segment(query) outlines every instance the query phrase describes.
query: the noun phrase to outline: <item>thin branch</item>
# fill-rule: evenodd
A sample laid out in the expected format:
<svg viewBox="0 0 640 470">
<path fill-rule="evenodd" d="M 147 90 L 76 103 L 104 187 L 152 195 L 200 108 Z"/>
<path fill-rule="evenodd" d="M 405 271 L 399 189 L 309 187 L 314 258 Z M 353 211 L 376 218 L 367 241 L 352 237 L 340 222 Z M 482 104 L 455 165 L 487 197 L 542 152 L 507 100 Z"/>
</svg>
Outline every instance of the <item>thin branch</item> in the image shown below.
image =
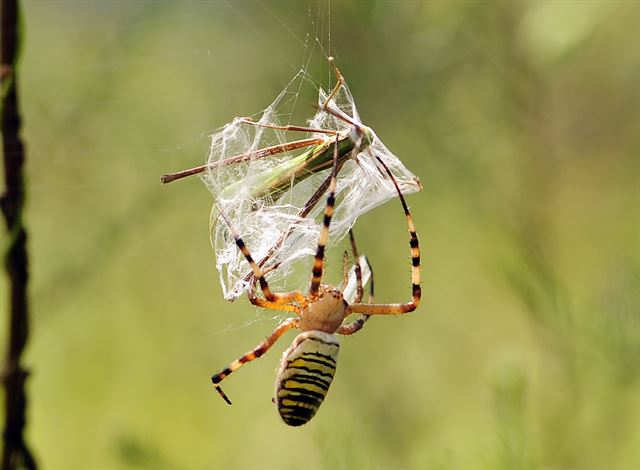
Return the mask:
<svg viewBox="0 0 640 470">
<path fill-rule="evenodd" d="M 24 439 L 24 429 L 26 421 L 27 398 L 25 391 L 25 383 L 29 373 L 21 364 L 21 357 L 27 343 L 29 332 L 27 286 L 29 274 L 28 269 L 27 236 L 23 221 L 23 210 L 25 198 L 24 175 L 24 147 L 20 137 L 21 120 L 19 108 L 16 65 L 19 47 L 19 7 L 16 0 L 1 0 L 0 6 L 1 24 L 0 28 L 1 40 L 0 72 L 2 98 L 1 110 L 2 114 L 1 125 L 5 179 L 5 192 L 0 199 L 0 206 L 6 222 L 9 237 L 7 251 L 5 257 L 5 266 L 9 282 L 9 337 L 6 362 L 3 376 L 5 389 L 5 420 L 3 434 L 2 470 L 7 470 L 20 468 L 36 469 L 36 462 Z"/>
</svg>

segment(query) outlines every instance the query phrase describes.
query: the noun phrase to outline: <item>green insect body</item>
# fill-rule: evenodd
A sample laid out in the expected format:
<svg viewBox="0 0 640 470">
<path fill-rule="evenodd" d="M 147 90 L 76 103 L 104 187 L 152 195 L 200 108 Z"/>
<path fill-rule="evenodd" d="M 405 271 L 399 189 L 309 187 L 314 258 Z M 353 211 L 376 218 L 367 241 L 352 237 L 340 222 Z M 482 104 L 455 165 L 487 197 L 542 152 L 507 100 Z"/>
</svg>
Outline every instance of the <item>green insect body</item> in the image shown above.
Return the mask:
<svg viewBox="0 0 640 470">
<path fill-rule="evenodd" d="M 291 188 L 305 179 L 324 170 L 330 169 L 333 161 L 336 138 L 328 138 L 323 143 L 319 144 L 297 156 L 291 158 L 272 168 L 254 176 L 251 181 L 252 189 L 251 196 L 253 200 L 260 200 L 269 197 L 274 201 Z M 337 136 L 338 166 L 338 171 L 351 156 L 352 152 L 356 147 L 361 151 L 366 150 L 372 143 L 374 137 L 373 130 L 363 125 L 359 133 L 355 133 L 352 128 L 338 132 Z M 232 197 L 239 189 L 248 185 L 247 180 L 241 180 L 224 188 L 221 194 L 222 198 Z"/>
</svg>

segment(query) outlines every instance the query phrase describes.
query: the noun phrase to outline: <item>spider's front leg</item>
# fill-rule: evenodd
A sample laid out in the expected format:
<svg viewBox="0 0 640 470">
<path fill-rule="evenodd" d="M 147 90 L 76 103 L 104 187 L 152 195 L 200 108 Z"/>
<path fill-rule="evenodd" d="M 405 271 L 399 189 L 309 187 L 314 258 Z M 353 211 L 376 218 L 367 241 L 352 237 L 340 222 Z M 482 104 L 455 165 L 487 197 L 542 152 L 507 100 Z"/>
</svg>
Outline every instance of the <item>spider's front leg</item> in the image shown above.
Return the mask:
<svg viewBox="0 0 640 470">
<path fill-rule="evenodd" d="M 254 360 L 264 355 L 283 334 L 289 330 L 298 326 L 299 320 L 296 318 L 291 318 L 284 321 L 275 329 L 273 333 L 252 350 L 248 352 L 233 362 L 219 373 L 212 376 L 211 380 L 216 390 L 225 401 L 231 406 L 231 402 L 219 385 L 220 382 L 243 365 Z"/>
<path fill-rule="evenodd" d="M 305 218 L 316 205 L 326 192 L 331 180 L 331 175 L 329 175 L 318 188 L 316 191 L 306 203 L 297 215 L 298 218 Z M 294 221 L 282 234 L 278 240 L 269 250 L 263 258 L 258 263 L 259 267 L 264 267 L 265 264 L 282 245 L 295 228 L 297 224 Z M 252 270 L 244 279 L 246 281 L 252 281 L 254 278 Z M 271 268 L 276 269 L 278 265 Z"/>
<path fill-rule="evenodd" d="M 301 292 L 296 291 L 285 293 L 274 293 L 275 299 L 271 301 L 256 296 L 254 288 L 256 280 L 251 285 L 247 292 L 248 299 L 251 304 L 264 309 L 283 311 L 292 312 L 300 315 L 301 309 L 307 306 L 308 302 L 305 296 Z M 297 305 L 290 303 L 295 301 Z"/>
<path fill-rule="evenodd" d="M 324 258 L 325 250 L 329 237 L 329 231 L 335 204 L 335 195 L 337 184 L 338 160 L 338 136 L 336 136 L 334 148 L 333 163 L 328 190 L 329 192 L 327 199 L 324 216 L 316 253 L 312 270 L 312 278 L 309 290 L 308 298 L 312 301 L 317 299 L 323 274 L 324 266 Z"/>
<path fill-rule="evenodd" d="M 218 211 L 230 230 L 238 248 L 244 256 L 251 268 L 256 282 L 259 283 L 265 299 L 257 298 L 253 292 L 253 282 L 248 292 L 249 299 L 252 304 L 267 309 L 286 311 L 300 314 L 300 308 L 295 305 L 291 305 L 291 302 L 297 302 L 302 309 L 307 305 L 307 300 L 302 292 L 296 291 L 285 293 L 272 293 L 261 269 L 254 260 L 248 248 L 231 222 L 221 207 L 218 206 Z"/>
</svg>

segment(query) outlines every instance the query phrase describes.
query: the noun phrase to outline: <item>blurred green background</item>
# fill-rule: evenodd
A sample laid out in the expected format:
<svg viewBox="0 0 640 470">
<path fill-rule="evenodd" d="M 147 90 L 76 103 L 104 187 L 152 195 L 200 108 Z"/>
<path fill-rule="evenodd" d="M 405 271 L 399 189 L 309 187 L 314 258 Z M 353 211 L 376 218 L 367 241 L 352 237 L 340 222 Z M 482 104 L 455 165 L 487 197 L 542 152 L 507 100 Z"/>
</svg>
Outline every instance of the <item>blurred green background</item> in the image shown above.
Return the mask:
<svg viewBox="0 0 640 470">
<path fill-rule="evenodd" d="M 640 32 L 640 5 L 637 1 L 407 2 L 171 2 L 151 1 L 29 1 L 24 3 L 25 39 L 20 79 L 29 175 L 28 223 L 32 267 L 33 335 L 26 360 L 30 369 L 28 438 L 43 468 L 459 468 L 640 469 Z M 344 339 L 336 380 L 318 416 L 302 429 L 284 426 L 271 403 L 275 366 L 294 334 L 287 335 L 267 356 L 243 369 L 225 383 L 234 405 L 227 407 L 210 386 L 210 375 L 259 342 L 277 324 L 273 314 L 256 310 L 245 301 L 223 302 L 207 231 L 212 197 L 197 179 L 160 187 L 159 175 L 205 162 L 209 134 L 233 117 L 252 114 L 267 106 L 311 53 L 311 72 L 326 84 L 330 74 L 315 38 L 339 60 L 363 119 L 421 180 L 426 190 L 409 198 L 423 249 L 423 305 L 407 317 L 373 318 L 359 335 Z M 397 200 L 361 217 L 356 227 L 360 248 L 372 258 L 380 301 L 408 300 L 410 276 L 406 228 Z M 340 251 L 329 252 L 334 274 L 340 270 Z M 313 113 L 311 100 L 297 105 Z M 3 319 L 7 303 L 3 277 Z"/>
</svg>

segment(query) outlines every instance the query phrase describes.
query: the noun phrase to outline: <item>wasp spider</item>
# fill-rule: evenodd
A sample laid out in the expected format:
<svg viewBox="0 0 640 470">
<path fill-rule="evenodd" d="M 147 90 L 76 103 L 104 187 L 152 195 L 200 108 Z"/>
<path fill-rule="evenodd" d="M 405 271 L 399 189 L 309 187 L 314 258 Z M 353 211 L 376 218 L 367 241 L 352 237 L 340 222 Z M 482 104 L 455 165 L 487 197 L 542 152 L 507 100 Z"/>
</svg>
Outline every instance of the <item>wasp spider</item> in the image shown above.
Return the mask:
<svg viewBox="0 0 640 470">
<path fill-rule="evenodd" d="M 251 288 L 247 295 L 251 303 L 262 308 L 294 313 L 296 317 L 287 319 L 278 325 L 274 332 L 255 348 L 234 361 L 223 370 L 211 377 L 217 391 L 227 403 L 232 404 L 221 388 L 219 383 L 243 365 L 265 354 L 282 335 L 290 329 L 297 328 L 302 331 L 283 354 L 277 374 L 274 402 L 281 417 L 286 424 L 296 426 L 305 424 L 314 416 L 325 397 L 335 373 L 339 344 L 336 334 L 351 335 L 360 330 L 370 315 L 401 314 L 411 312 L 418 307 L 421 295 L 420 278 L 420 253 L 417 235 L 410 212 L 395 177 L 381 159 L 376 158 L 395 186 L 407 220 L 412 258 L 412 298 L 410 302 L 387 304 L 373 303 L 371 298 L 368 303 L 362 303 L 363 291 L 360 266 L 353 234 L 351 240 L 352 250 L 356 261 L 355 266 L 357 289 L 354 301 L 350 305 L 343 297 L 343 291 L 346 284 L 346 275 L 340 288 L 322 284 L 325 248 L 328 241 L 330 224 L 334 208 L 337 167 L 337 146 L 336 142 L 328 199 L 312 272 L 310 287 L 307 295 L 300 291 L 281 293 L 272 292 L 260 268 L 226 215 L 220 209 L 220 214 L 228 225 L 238 247 L 247 260 L 265 298 L 257 297 Z M 343 324 L 345 318 L 354 313 L 362 314 L 359 319 L 349 324 Z"/>
</svg>

